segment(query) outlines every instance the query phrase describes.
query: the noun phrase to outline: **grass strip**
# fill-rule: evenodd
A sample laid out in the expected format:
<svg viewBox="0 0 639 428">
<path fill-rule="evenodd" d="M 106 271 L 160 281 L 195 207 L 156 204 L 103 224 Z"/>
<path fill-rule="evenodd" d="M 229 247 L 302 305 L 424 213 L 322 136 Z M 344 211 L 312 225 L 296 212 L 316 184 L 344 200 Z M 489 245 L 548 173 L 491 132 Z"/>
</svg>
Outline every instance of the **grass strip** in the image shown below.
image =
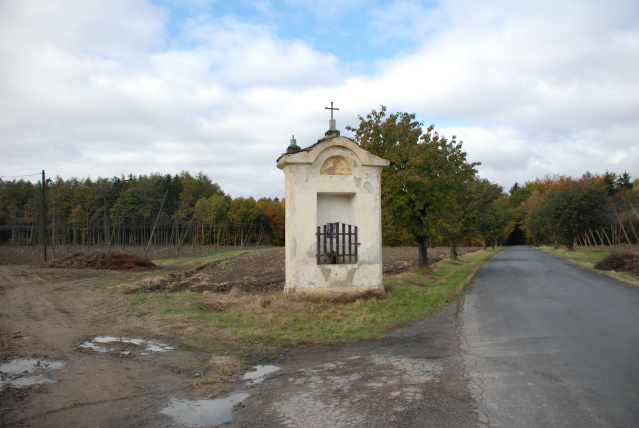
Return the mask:
<svg viewBox="0 0 639 428">
<path fill-rule="evenodd" d="M 627 284 L 632 286 L 639 287 L 639 279 L 636 277 L 624 272 L 618 272 L 595 269 L 593 265 L 612 254 L 612 252 L 604 250 L 580 248 L 569 251 L 564 246 L 557 249 L 551 247 L 544 246 L 535 248 L 564 259 L 585 268 Z"/>
<path fill-rule="evenodd" d="M 169 329 L 178 341 L 192 348 L 214 350 L 256 350 L 269 352 L 277 348 L 297 347 L 307 344 L 333 343 L 351 339 L 360 339 L 384 335 L 392 327 L 417 321 L 434 313 L 460 296 L 481 265 L 502 249 L 494 251 L 482 250 L 463 255 L 458 261 L 444 260 L 432 265 L 428 271 L 413 271 L 384 278 L 386 293 L 365 293 L 358 295 L 322 296 L 302 295 L 287 295 L 281 292 L 244 292 L 233 290 L 227 293 L 214 293 L 198 294 L 187 292 L 138 295 L 130 298 L 126 310 L 129 315 L 143 314 L 146 320 Z"/>
</svg>

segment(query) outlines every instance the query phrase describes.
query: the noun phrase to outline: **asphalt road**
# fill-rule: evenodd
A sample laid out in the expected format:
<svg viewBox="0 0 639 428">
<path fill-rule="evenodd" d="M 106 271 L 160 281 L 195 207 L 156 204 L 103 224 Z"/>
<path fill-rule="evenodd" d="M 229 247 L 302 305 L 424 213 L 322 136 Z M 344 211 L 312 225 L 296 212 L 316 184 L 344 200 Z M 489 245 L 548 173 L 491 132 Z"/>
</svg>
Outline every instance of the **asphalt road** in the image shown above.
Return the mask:
<svg viewBox="0 0 639 428">
<path fill-rule="evenodd" d="M 463 360 L 470 378 L 469 385 L 483 424 L 493 427 L 513 428 L 546 427 L 639 427 L 639 289 L 608 278 L 532 248 L 523 247 L 509 247 L 483 266 L 462 304 L 459 330 Z"/>
</svg>

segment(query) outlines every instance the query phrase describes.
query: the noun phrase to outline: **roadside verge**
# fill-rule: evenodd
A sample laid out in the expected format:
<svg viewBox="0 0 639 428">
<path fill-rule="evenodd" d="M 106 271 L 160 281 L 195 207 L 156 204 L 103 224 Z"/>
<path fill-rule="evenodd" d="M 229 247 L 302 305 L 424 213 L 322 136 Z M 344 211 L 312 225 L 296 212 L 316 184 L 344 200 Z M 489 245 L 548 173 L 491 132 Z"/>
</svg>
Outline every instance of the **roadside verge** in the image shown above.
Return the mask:
<svg viewBox="0 0 639 428">
<path fill-rule="evenodd" d="M 601 260 L 609 256 L 612 252 L 608 251 L 595 249 L 576 249 L 572 251 L 568 251 L 564 248 L 555 249 L 551 247 L 533 247 L 535 248 L 558 257 L 585 268 L 627 284 L 639 288 L 639 278 L 633 276 L 624 272 L 608 271 L 595 269 L 594 265 Z"/>
</svg>

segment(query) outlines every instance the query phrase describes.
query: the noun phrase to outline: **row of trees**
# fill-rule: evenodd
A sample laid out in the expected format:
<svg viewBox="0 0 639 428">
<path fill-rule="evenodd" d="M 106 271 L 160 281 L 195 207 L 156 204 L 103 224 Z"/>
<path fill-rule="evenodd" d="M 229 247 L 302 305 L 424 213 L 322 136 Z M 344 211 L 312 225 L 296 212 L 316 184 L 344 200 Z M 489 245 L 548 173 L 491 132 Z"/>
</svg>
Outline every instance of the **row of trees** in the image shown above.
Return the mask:
<svg viewBox="0 0 639 428">
<path fill-rule="evenodd" d="M 576 242 L 587 242 L 591 244 L 611 244 L 622 242 L 621 235 L 628 244 L 639 241 L 636 224 L 639 220 L 639 187 L 632 184 L 630 175 L 624 172 L 620 175 L 610 172 L 598 176 L 587 172 L 578 178 L 558 175 L 553 177 L 549 176 L 528 183 L 521 187 L 517 182 L 510 190 L 510 198 L 515 210 L 515 223 L 520 226 L 527 241 L 538 245 L 544 243 L 564 244 L 571 250 Z"/>
<path fill-rule="evenodd" d="M 365 117 L 359 117 L 359 127 L 346 127 L 355 133 L 355 141 L 371 152 L 391 161 L 391 165 L 382 172 L 383 239 L 385 244 L 417 244 L 419 248 L 419 266 L 427 266 L 427 247 L 445 242 L 451 246 L 451 258 L 456 258 L 456 243 L 481 240 L 485 249 L 487 240 L 494 241 L 507 238 L 513 244 L 540 243 L 562 243 L 572 249 L 575 242 L 596 243 L 603 244 L 605 235 L 609 243 L 620 243 L 622 235 L 629 244 L 633 238 L 638 241 L 635 224 L 639 217 L 635 207 L 639 207 L 639 185 L 633 186 L 630 175 L 625 172 L 620 175 L 610 172 L 600 175 L 586 173 L 578 179 L 565 176 L 544 177 L 520 186 L 517 182 L 510 190 L 510 196 L 506 195 L 501 187 L 477 176 L 475 167 L 480 164 L 468 162 L 460 141 L 453 136 L 450 140 L 438 134 L 432 125 L 424 130 L 413 114 L 401 113 L 388 114 L 383 105 L 379 111 L 373 111 Z M 593 230 L 601 229 L 596 236 Z"/>
<path fill-rule="evenodd" d="M 419 249 L 419 266 L 428 267 L 427 248 L 443 241 L 451 245 L 451 258 L 457 258 L 456 243 L 462 240 L 482 239 L 485 248 L 487 240 L 501 239 L 507 231 L 513 214 L 510 203 L 501 186 L 477 177 L 475 168 L 480 163 L 469 163 L 462 148 L 463 143 L 454 136 L 449 140 L 435 131 L 432 125 L 424 130 L 414 114 L 400 113 L 388 114 L 385 105 L 379 111 L 373 111 L 365 117 L 359 117 L 359 127 L 346 127 L 355 133 L 355 141 L 371 152 L 391 161 L 390 165 L 382 173 L 383 240 L 386 245 L 416 243 Z"/>
<path fill-rule="evenodd" d="M 233 198 L 201 172 L 194 176 L 184 171 L 175 176 L 156 174 L 124 177 L 102 178 L 95 180 L 74 178 L 66 180 L 59 177 L 46 182 L 46 223 L 50 233 L 57 230 L 59 236 L 53 236 L 50 240 L 58 239 L 64 246 L 70 239 L 74 245 L 80 239 L 84 240 L 92 229 L 99 230 L 104 241 L 108 235 L 116 237 L 115 230 L 127 228 L 139 230 L 141 236 L 149 238 L 154 227 L 175 228 L 185 224 L 205 224 L 231 222 L 262 226 L 273 244 L 282 245 L 284 235 L 284 205 L 278 199 L 262 198 L 256 201 L 252 198 Z M 17 227 L 30 226 L 33 231 L 41 221 L 42 204 L 41 200 L 42 182 L 34 183 L 23 180 L 0 180 L 0 240 L 19 245 L 15 231 Z M 195 231 L 196 227 L 189 228 Z"/>
</svg>

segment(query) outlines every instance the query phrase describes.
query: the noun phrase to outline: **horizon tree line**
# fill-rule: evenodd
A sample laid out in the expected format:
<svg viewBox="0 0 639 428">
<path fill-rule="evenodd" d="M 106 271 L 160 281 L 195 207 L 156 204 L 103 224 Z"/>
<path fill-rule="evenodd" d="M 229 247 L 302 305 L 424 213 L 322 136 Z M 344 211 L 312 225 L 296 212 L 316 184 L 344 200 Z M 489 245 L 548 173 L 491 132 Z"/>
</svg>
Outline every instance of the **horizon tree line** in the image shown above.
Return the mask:
<svg viewBox="0 0 639 428">
<path fill-rule="evenodd" d="M 608 171 L 600 175 L 587 172 L 577 179 L 562 175 L 546 176 L 523 184 L 515 183 L 507 194 L 501 186 L 477 175 L 477 163 L 468 163 L 462 141 L 440 135 L 432 124 L 425 128 L 415 115 L 403 112 L 389 114 L 385 106 L 359 117 L 359 127 L 345 127 L 354 133 L 354 141 L 371 152 L 392 161 L 382 172 L 382 229 L 384 245 L 416 245 L 419 250 L 418 266 L 428 267 L 427 247 L 449 245 L 452 259 L 457 259 L 457 244 L 492 246 L 505 241 L 538 245 L 546 243 L 563 244 L 571 248 L 576 244 L 638 243 L 639 188 L 626 171 L 620 175 Z M 284 202 L 274 198 L 233 198 L 201 172 L 193 176 L 187 170 L 175 175 L 154 173 L 147 175 L 91 179 L 46 180 L 47 236 L 51 244 L 86 248 L 97 245 L 112 246 L 175 246 L 178 250 L 183 245 L 199 246 L 227 244 L 240 245 L 263 242 L 283 246 L 285 229 Z M 34 245 L 40 237 L 36 226 L 40 220 L 42 181 L 0 180 L 0 244 L 16 246 Z"/>
</svg>

